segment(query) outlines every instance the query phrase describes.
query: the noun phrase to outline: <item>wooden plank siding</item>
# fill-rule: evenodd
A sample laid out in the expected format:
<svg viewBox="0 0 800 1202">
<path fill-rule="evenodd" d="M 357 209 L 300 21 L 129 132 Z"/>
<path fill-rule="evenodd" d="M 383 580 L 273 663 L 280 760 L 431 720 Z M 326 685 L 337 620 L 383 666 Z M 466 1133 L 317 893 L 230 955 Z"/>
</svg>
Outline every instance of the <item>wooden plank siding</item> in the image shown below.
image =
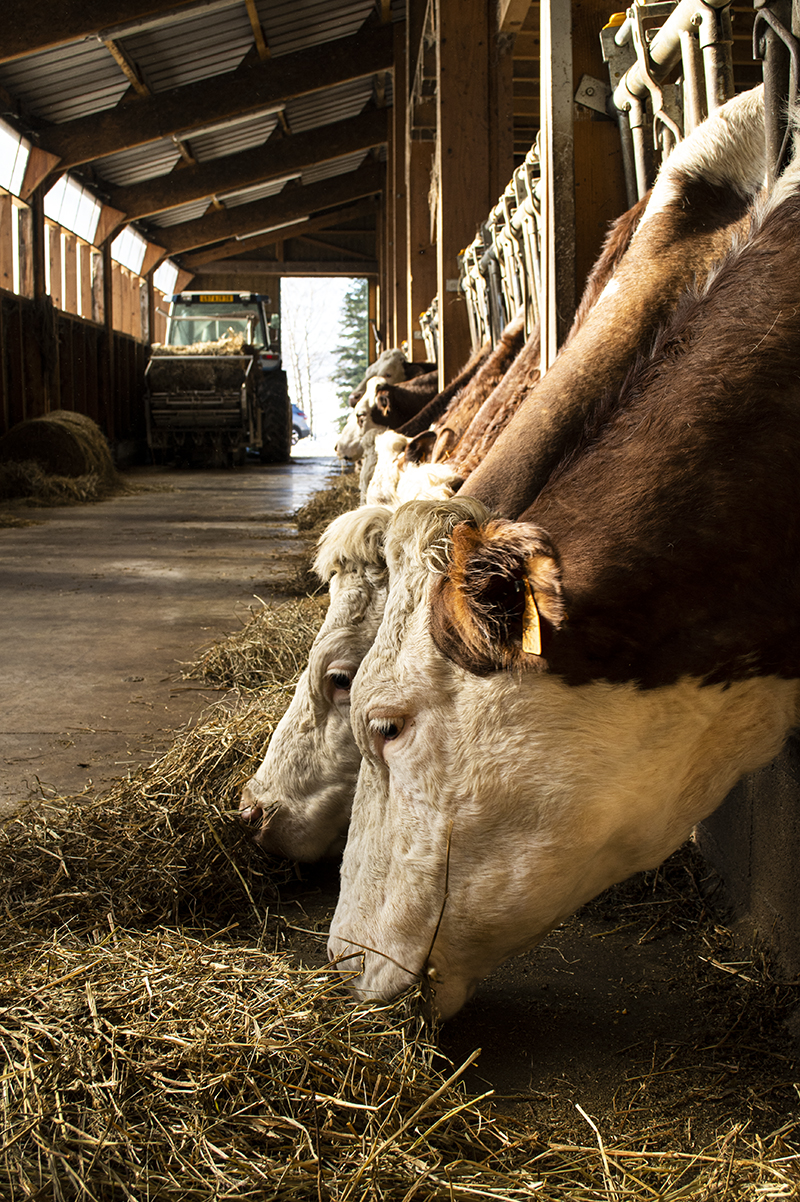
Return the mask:
<svg viewBox="0 0 800 1202">
<path fill-rule="evenodd" d="M 0 289 L 0 354 L 3 360 L 0 375 L 0 436 L 18 422 L 61 408 L 82 413 L 97 421 L 115 449 L 128 442 L 144 443 L 145 423 L 142 397 L 147 344 L 118 330 L 113 333 L 113 375 L 110 391 L 103 388 L 101 364 L 106 334 L 103 325 L 55 309 L 48 303 L 45 313 L 31 300 Z"/>
</svg>

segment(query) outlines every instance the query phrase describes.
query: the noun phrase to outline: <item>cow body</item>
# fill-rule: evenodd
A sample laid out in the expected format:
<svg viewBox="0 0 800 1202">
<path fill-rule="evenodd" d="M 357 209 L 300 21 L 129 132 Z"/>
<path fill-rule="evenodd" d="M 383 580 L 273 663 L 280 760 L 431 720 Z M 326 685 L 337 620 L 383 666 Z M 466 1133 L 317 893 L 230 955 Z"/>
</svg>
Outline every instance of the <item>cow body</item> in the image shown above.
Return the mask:
<svg viewBox="0 0 800 1202">
<path fill-rule="evenodd" d="M 581 437 L 518 522 L 497 519 L 469 498 L 399 509 L 386 538 L 390 591 L 383 623 L 354 683 L 351 720 L 364 757 L 342 869 L 342 891 L 331 929 L 330 954 L 348 968 L 361 967 L 356 989 L 363 997 L 389 997 L 420 976 L 432 986 L 435 1008 L 445 1017 L 460 1007 L 482 977 L 506 957 L 534 946 L 550 928 L 607 885 L 660 862 L 719 804 L 740 776 L 771 760 L 796 721 L 800 664 L 800 534 L 795 496 L 800 454 L 800 167 L 796 159 L 750 230 L 699 292 L 689 294 L 621 389 L 609 393 Z"/>
</svg>

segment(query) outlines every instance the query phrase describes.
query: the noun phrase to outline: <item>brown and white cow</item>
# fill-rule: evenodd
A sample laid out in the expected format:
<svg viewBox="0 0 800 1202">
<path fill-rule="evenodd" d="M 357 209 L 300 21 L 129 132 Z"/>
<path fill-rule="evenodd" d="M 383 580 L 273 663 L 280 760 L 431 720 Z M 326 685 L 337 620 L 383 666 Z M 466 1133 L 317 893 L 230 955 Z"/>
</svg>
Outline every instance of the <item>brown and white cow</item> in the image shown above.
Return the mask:
<svg viewBox="0 0 800 1202">
<path fill-rule="evenodd" d="M 381 629 L 352 686 L 351 721 L 363 756 L 328 951 L 346 970 L 360 969 L 356 992 L 365 998 L 389 998 L 420 977 L 429 983 L 439 1015 L 452 1015 L 499 962 L 532 946 L 584 901 L 635 871 L 657 865 L 719 804 L 739 777 L 772 759 L 797 719 L 800 672 L 800 525 L 796 499 L 800 457 L 800 162 L 796 158 L 745 236 L 701 289 L 690 291 L 622 387 L 608 393 L 590 425 L 518 522 L 494 517 L 474 498 L 401 507 L 386 534 L 390 589 Z"/>
</svg>

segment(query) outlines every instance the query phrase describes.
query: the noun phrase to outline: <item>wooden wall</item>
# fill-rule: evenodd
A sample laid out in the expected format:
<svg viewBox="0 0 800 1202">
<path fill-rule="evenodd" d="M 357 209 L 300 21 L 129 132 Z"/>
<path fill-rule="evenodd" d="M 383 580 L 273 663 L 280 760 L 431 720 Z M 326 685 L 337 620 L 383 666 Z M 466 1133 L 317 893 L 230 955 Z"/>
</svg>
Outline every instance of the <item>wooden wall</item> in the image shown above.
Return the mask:
<svg viewBox="0 0 800 1202">
<path fill-rule="evenodd" d="M 142 395 L 147 344 L 131 336 L 114 330 L 110 348 L 104 325 L 57 310 L 50 302 L 40 303 L 0 290 L 0 435 L 17 422 L 61 408 L 85 414 L 96 420 L 116 451 L 126 443 L 144 441 L 145 429 Z"/>
</svg>

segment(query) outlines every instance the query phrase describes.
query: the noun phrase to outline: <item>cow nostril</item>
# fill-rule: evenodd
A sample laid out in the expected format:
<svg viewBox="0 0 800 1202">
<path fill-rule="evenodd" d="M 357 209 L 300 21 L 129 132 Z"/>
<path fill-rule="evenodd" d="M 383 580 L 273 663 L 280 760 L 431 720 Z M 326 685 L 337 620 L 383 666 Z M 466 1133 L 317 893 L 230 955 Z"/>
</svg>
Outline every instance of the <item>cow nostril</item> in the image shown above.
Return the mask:
<svg viewBox="0 0 800 1202">
<path fill-rule="evenodd" d="M 252 826 L 261 823 L 263 819 L 263 808 L 262 804 L 253 794 L 248 786 L 244 787 L 239 807 L 239 818 L 241 822 L 248 826 Z"/>
</svg>

